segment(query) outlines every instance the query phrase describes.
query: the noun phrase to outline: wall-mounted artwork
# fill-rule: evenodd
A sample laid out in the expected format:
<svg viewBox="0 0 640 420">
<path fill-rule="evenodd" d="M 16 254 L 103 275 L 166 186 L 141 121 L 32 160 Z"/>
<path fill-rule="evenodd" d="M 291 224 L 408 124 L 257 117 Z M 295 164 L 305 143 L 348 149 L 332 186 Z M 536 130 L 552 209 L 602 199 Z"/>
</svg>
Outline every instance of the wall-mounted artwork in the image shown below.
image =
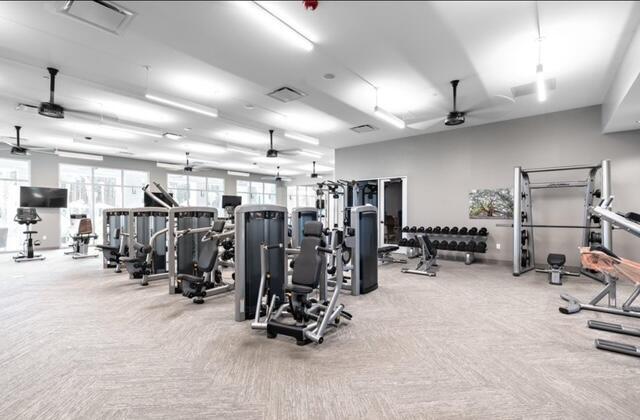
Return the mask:
<svg viewBox="0 0 640 420">
<path fill-rule="evenodd" d="M 472 190 L 469 195 L 469 217 L 473 219 L 512 219 L 513 215 L 513 196 L 510 188 L 504 188 L 500 189 L 484 189 Z"/>
</svg>

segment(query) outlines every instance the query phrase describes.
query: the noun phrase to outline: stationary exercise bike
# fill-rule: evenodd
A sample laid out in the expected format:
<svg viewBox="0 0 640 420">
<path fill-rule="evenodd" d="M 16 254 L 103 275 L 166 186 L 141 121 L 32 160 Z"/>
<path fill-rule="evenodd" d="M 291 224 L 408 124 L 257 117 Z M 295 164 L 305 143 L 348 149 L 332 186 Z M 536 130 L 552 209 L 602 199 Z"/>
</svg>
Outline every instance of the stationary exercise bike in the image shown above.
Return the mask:
<svg viewBox="0 0 640 420">
<path fill-rule="evenodd" d="M 26 237 L 23 246 L 23 250 L 18 253 L 18 255 L 13 257 L 14 261 L 18 262 L 43 260 L 46 258 L 40 254 L 34 254 L 34 246 L 39 246 L 40 242 L 37 240 L 33 240 L 32 235 L 36 234 L 39 232 L 30 230 L 30 225 L 38 223 L 42 220 L 37 213 L 35 208 L 18 208 L 16 216 L 14 217 L 14 221 L 21 225 L 26 225 L 26 231 L 23 232 Z"/>
</svg>

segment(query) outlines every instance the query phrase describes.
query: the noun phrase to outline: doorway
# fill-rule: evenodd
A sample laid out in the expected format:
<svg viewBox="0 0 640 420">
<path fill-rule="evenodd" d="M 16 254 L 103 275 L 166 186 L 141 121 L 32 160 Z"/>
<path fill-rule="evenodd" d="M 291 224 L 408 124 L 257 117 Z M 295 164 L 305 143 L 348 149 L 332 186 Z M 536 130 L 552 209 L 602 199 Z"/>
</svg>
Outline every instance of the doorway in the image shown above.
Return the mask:
<svg viewBox="0 0 640 420">
<path fill-rule="evenodd" d="M 406 208 L 406 180 L 402 178 L 379 179 L 379 207 L 378 205 L 381 226 L 379 243 L 382 245 L 397 245 L 402 237 L 402 226 L 406 221 L 406 217 L 404 209 Z"/>
</svg>

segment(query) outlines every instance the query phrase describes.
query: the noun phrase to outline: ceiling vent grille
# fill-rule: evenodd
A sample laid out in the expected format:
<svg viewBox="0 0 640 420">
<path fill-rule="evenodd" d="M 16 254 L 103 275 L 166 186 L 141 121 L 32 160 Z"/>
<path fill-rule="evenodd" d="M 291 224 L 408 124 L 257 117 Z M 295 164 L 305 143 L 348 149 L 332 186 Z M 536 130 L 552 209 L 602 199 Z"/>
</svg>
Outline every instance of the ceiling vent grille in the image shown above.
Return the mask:
<svg viewBox="0 0 640 420">
<path fill-rule="evenodd" d="M 535 81 L 531 83 L 525 84 L 517 86 L 511 88 L 513 98 L 524 96 L 536 93 L 537 90 Z M 547 91 L 551 91 L 556 89 L 556 78 L 546 79 L 546 87 Z"/>
<path fill-rule="evenodd" d="M 357 133 L 366 133 L 378 130 L 378 128 L 373 126 L 369 124 L 365 124 L 363 125 L 362 125 L 350 128 L 350 130 L 351 130 Z"/>
<path fill-rule="evenodd" d="M 293 88 L 287 87 L 286 86 L 275 90 L 266 95 L 270 97 L 285 103 L 297 100 L 307 95 L 303 92 L 300 91 Z"/>
<path fill-rule="evenodd" d="M 120 34 L 129 24 L 135 14 L 128 10 L 110 1 L 99 0 L 87 1 L 81 1 L 67 0 L 59 11 L 59 12 L 96 28 L 115 34 Z"/>
</svg>

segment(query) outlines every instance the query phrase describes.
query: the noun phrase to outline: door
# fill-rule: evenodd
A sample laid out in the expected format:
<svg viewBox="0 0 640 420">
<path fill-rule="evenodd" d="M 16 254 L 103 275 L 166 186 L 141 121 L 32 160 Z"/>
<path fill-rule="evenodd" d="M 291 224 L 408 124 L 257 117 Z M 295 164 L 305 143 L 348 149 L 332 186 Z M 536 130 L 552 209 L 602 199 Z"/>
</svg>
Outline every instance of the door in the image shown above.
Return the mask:
<svg viewBox="0 0 640 420">
<path fill-rule="evenodd" d="M 379 179 L 379 201 L 378 210 L 380 226 L 379 233 L 379 242 L 381 246 L 388 245 L 397 245 L 402 236 L 402 227 L 407 223 L 406 216 L 406 178 Z"/>
</svg>

